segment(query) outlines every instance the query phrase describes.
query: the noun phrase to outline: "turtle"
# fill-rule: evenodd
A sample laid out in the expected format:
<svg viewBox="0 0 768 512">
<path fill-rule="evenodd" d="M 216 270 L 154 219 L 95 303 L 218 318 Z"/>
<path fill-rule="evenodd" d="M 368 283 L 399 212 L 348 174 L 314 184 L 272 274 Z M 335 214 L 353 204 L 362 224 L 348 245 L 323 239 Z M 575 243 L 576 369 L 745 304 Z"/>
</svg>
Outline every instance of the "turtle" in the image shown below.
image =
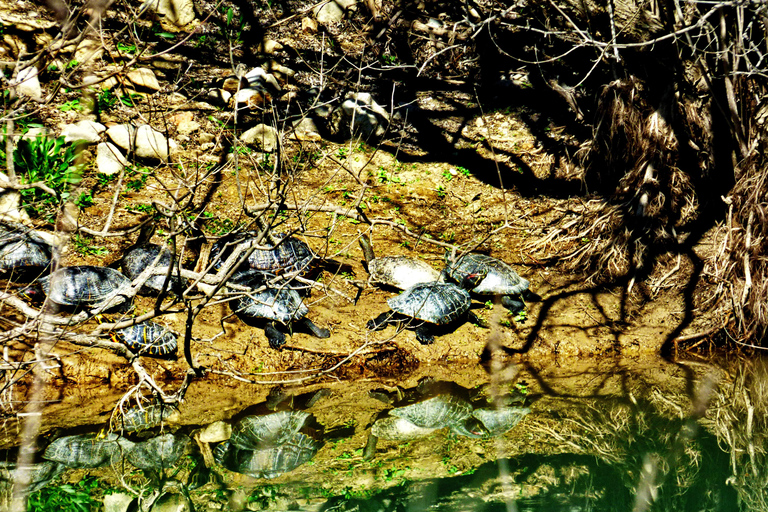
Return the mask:
<svg viewBox="0 0 768 512">
<path fill-rule="evenodd" d="M 68 467 L 75 468 L 94 468 L 113 462 L 132 447 L 132 442 L 113 433 L 104 435 L 96 434 L 85 434 L 62 437 L 52 442 L 46 449 L 43 455 L 45 459 L 63 464 Z"/>
<path fill-rule="evenodd" d="M 485 272 L 487 276 L 469 291 L 478 295 L 486 295 L 501 296 L 502 304 L 511 312 L 515 314 L 525 309 L 525 304 L 522 299 L 522 294 L 529 289 L 529 281 L 521 277 L 506 263 L 496 258 L 481 253 L 468 253 L 456 259 L 452 251 L 447 251 L 445 255 L 446 266 L 445 271 L 447 277 L 456 282 L 460 282 L 466 274 Z"/>
<path fill-rule="evenodd" d="M 503 434 L 511 429 L 521 421 L 524 416 L 532 411 L 526 407 L 503 407 L 501 408 L 480 408 L 472 411 L 472 415 L 483 427 L 479 430 L 472 430 L 467 428 L 467 423 L 451 426 L 452 430 L 458 434 L 474 438 L 484 438 L 495 437 Z"/>
<path fill-rule="evenodd" d="M 44 487 L 49 483 L 67 467 L 60 463 L 51 461 L 44 461 L 19 467 L 16 463 L 12 462 L 0 461 L 0 481 L 11 483 L 24 481 L 28 480 L 22 477 L 22 471 L 27 471 L 29 475 L 28 479 L 30 486 L 26 488 L 27 492 L 32 493 Z"/>
<path fill-rule="evenodd" d="M 484 274 L 467 274 L 463 279 L 461 287 L 453 283 L 436 282 L 416 284 L 394 297 L 387 299 L 387 304 L 392 309 L 367 322 L 368 330 L 381 330 L 389 323 L 400 323 L 414 319 L 423 321 L 415 328 L 417 340 L 424 345 L 434 342 L 433 327 L 450 324 L 463 318 L 467 318 L 476 323 L 482 323 L 474 314 L 470 312 L 471 300 L 469 293 L 464 289 L 473 287 L 483 278 Z"/>
<path fill-rule="evenodd" d="M 312 261 L 317 258 L 307 244 L 297 238 L 283 234 L 278 234 L 270 237 L 270 241 L 262 242 L 261 245 L 269 245 L 271 240 L 272 247 L 265 249 L 253 249 L 246 261 L 241 264 L 240 269 L 252 269 L 261 271 L 271 278 L 279 275 L 292 274 L 302 275 L 306 273 Z M 234 239 L 222 239 L 212 247 L 210 256 L 214 263 L 213 269 L 218 271 L 234 249 L 238 249 L 243 252 L 252 248 L 258 239 L 258 234 L 254 230 L 237 235 Z"/>
<path fill-rule="evenodd" d="M 166 275 L 168 270 L 174 263 L 174 258 L 170 250 L 166 247 L 150 242 L 156 227 L 154 220 L 143 225 L 136 241 L 125 253 L 120 262 L 121 267 L 126 276 L 132 281 L 139 277 L 149 266 L 153 266 L 157 269 L 166 271 L 162 274 L 154 274 L 149 276 L 140 289 L 140 293 L 147 295 L 158 295 L 166 289 L 180 297 L 183 292 L 183 286 L 182 281 L 178 275 Z"/>
<path fill-rule="evenodd" d="M 96 307 L 109 303 L 113 299 L 119 299 L 121 295 L 124 300 L 118 307 L 123 307 L 130 303 L 130 299 L 126 294 L 131 284 L 130 280 L 117 270 L 107 267 L 83 265 L 75 266 L 61 267 L 49 275 L 39 278 L 38 283 L 50 301 L 60 306 L 75 309 L 86 307 Z M 39 288 L 34 285 L 23 291 L 30 297 L 36 300 L 39 296 Z"/>
<path fill-rule="evenodd" d="M 0 272 L 5 273 L 11 272 L 15 274 L 30 275 L 34 272 L 38 273 L 50 266 L 53 249 L 51 245 L 32 230 L 20 224 L 6 224 L 0 225 Z"/>
<path fill-rule="evenodd" d="M 154 322 L 149 321 L 145 321 L 140 323 L 113 331 L 111 334 L 113 341 L 124 343 L 129 349 L 137 354 L 142 355 L 159 358 L 175 360 L 177 357 L 178 338 L 176 334 L 164 326 Z"/>
<path fill-rule="evenodd" d="M 364 254 L 369 275 L 369 285 L 387 286 L 403 290 L 420 283 L 437 282 L 440 277 L 440 273 L 424 261 L 406 256 L 390 256 L 376 257 L 371 245 L 370 239 L 365 235 L 360 237 L 359 242 Z"/>
<path fill-rule="evenodd" d="M 161 403 L 156 403 L 144 406 L 135 406 L 123 411 L 118 420 L 118 427 L 126 432 L 135 432 L 153 428 L 160 425 L 179 411 L 173 406 Z"/>
<path fill-rule="evenodd" d="M 322 444 L 301 432 L 296 432 L 289 437 L 281 444 L 256 450 L 240 449 L 229 441 L 219 444 L 214 450 L 214 457 L 217 463 L 229 470 L 256 478 L 264 478 L 271 479 L 293 470 L 300 465 L 308 461 L 315 455 Z"/>
<path fill-rule="evenodd" d="M 304 304 L 301 297 L 297 291 L 285 286 L 278 288 L 267 287 L 259 291 L 254 291 L 265 286 L 266 282 L 264 274 L 257 270 L 239 271 L 229 282 L 249 288 L 253 291 L 245 293 L 241 292 L 231 303 L 232 309 L 239 318 L 247 323 L 262 321 L 266 321 L 264 329 L 267 338 L 272 348 L 279 349 L 285 342 L 285 335 L 275 327 L 275 322 L 281 323 L 290 329 L 295 322 L 304 326 L 315 336 L 319 338 L 329 338 L 330 330 L 316 326 L 307 316 L 308 309 Z"/>
<path fill-rule="evenodd" d="M 190 443 L 189 437 L 167 433 L 139 443 L 134 443 L 126 453 L 126 458 L 129 463 L 140 469 L 160 471 L 171 467 L 176 464 L 186 450 Z"/>
<path fill-rule="evenodd" d="M 311 414 L 301 411 L 282 411 L 263 416 L 248 416 L 243 418 L 233 426 L 230 443 L 239 448 L 253 450 L 280 445 L 284 443 L 304 426 Z"/>
</svg>

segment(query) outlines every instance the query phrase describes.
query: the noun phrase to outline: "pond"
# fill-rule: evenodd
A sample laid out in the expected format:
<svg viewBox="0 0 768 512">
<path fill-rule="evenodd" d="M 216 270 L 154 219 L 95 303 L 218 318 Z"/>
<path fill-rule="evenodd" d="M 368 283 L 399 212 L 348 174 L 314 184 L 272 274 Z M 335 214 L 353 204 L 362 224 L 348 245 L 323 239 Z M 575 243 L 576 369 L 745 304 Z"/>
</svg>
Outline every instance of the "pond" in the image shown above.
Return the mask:
<svg viewBox="0 0 768 512">
<path fill-rule="evenodd" d="M 17 490 L 15 506 L 43 509 L 65 494 L 109 511 L 226 510 L 537 510 L 765 510 L 766 448 L 768 400 L 765 361 L 719 362 L 618 358 L 570 362 L 562 367 L 555 361 L 497 362 L 489 366 L 425 365 L 395 378 L 336 380 L 302 386 L 255 386 L 218 376 L 192 381 L 179 408 L 161 407 L 115 388 L 70 386 L 42 406 L 42 415 L 22 414 L 5 419 L 2 443 L 5 462 L 0 470 L 4 509 L 11 505 Z M 31 476 L 33 494 L 25 506 L 13 470 L 25 429 L 42 417 Z"/>
</svg>

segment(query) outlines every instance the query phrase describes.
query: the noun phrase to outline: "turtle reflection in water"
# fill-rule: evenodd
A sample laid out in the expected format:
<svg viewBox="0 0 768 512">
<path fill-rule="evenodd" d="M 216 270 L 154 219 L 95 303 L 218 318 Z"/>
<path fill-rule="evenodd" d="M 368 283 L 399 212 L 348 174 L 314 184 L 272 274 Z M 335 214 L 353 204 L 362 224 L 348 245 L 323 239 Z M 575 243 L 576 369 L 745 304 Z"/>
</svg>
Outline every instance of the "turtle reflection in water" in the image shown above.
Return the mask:
<svg viewBox="0 0 768 512">
<path fill-rule="evenodd" d="M 257 478 L 273 478 L 290 471 L 311 459 L 322 444 L 300 431 L 311 415 L 307 413 L 295 411 L 288 412 L 284 411 L 264 416 L 252 416 L 244 418 L 234 426 L 230 440 L 218 445 L 214 451 L 214 457 L 217 463 L 229 470 Z"/>
<path fill-rule="evenodd" d="M 22 472 L 24 471 L 28 472 L 29 484 L 27 491 L 31 493 L 43 488 L 64 470 L 65 466 L 61 463 L 49 461 L 18 467 L 16 463 L 0 461 L 0 495 L 7 495 L 6 491 L 17 482 L 23 481 Z"/>
<path fill-rule="evenodd" d="M 157 403 L 143 406 L 139 405 L 124 410 L 117 420 L 117 429 L 121 429 L 126 432 L 136 432 L 160 426 L 164 421 L 175 416 L 178 418 L 178 410 L 174 407 L 170 405 L 161 403 Z"/>
<path fill-rule="evenodd" d="M 45 451 L 43 457 L 51 461 L 58 462 L 72 468 L 94 468 L 114 462 L 126 452 L 130 450 L 134 443 L 113 433 L 104 435 L 90 434 L 68 436 L 57 439 L 50 444 Z"/>
<path fill-rule="evenodd" d="M 190 439 L 185 436 L 178 436 L 173 434 L 167 433 L 133 445 L 126 453 L 128 462 L 139 469 L 150 470 L 160 472 L 175 465 L 184 453 L 190 443 Z"/>
</svg>

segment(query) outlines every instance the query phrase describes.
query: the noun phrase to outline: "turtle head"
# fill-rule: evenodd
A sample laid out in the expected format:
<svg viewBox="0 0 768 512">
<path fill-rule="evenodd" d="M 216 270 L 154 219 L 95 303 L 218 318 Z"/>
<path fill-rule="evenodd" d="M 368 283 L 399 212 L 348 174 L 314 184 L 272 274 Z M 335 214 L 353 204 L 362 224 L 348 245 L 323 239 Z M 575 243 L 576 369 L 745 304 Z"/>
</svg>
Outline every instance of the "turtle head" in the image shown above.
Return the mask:
<svg viewBox="0 0 768 512">
<path fill-rule="evenodd" d="M 19 296 L 23 298 L 28 300 L 33 303 L 43 303 L 45 299 L 45 294 L 42 287 L 38 284 L 33 284 L 24 288 L 19 291 Z"/>
<path fill-rule="evenodd" d="M 482 280 L 488 275 L 488 269 L 483 269 L 479 271 L 470 273 L 457 273 L 455 268 L 450 270 L 454 273 L 449 273 L 449 269 L 447 266 L 441 273 L 443 280 L 449 282 L 454 281 L 462 288 L 469 291 L 479 285 Z"/>
</svg>

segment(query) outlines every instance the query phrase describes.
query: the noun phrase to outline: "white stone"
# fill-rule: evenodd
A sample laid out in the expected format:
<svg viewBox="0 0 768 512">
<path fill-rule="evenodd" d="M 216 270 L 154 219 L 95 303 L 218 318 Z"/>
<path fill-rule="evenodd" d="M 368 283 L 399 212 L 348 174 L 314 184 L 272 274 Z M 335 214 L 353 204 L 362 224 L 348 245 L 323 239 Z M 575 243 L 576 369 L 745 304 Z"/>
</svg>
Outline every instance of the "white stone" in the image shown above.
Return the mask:
<svg viewBox="0 0 768 512">
<path fill-rule="evenodd" d="M 266 152 L 272 152 L 276 150 L 278 146 L 278 133 L 273 127 L 263 124 L 259 124 L 248 130 L 240 136 L 240 140 L 245 143 L 256 147 Z"/>
<path fill-rule="evenodd" d="M 99 173 L 110 175 L 118 173 L 128 164 L 127 160 L 116 146 L 109 142 L 106 142 L 98 144 L 97 149 L 96 164 Z"/>
<path fill-rule="evenodd" d="M 104 512 L 126 512 L 136 497 L 125 493 L 114 493 L 103 496 Z"/>
<path fill-rule="evenodd" d="M 195 20 L 194 0 L 156 0 L 152 2 L 152 6 L 157 13 L 165 17 L 165 20 L 176 27 L 181 28 Z"/>
<path fill-rule="evenodd" d="M 231 437 L 232 429 L 231 425 L 223 421 L 217 421 L 210 424 L 198 432 L 197 438 L 200 442 L 209 443 L 218 443 L 227 440 Z"/>
<path fill-rule="evenodd" d="M 361 135 L 366 138 L 383 136 L 390 121 L 390 116 L 384 108 L 375 102 L 369 93 L 352 93 L 347 95 L 347 99 L 337 108 L 332 112 L 331 127 L 335 133 L 347 135 Z"/>
<path fill-rule="evenodd" d="M 335 1 L 332 0 L 325 4 L 322 4 L 314 9 L 314 14 L 318 22 L 324 24 L 340 23 L 344 16 L 344 9 Z"/>
<path fill-rule="evenodd" d="M 30 66 L 19 71 L 19 72 L 15 80 L 11 82 L 11 87 L 15 87 L 17 94 L 29 97 L 32 101 L 41 102 L 44 100 L 42 89 L 38 77 L 38 71 L 36 67 Z"/>
<path fill-rule="evenodd" d="M 310 117 L 305 117 L 293 123 L 293 130 L 290 134 L 291 139 L 306 141 L 318 141 L 322 139 L 315 123 Z"/>
<path fill-rule="evenodd" d="M 153 91 L 159 91 L 161 87 L 154 72 L 148 68 L 139 68 L 128 72 L 126 76 L 130 82 L 139 87 Z"/>
<path fill-rule="evenodd" d="M 129 124 L 121 124 L 110 127 L 106 132 L 106 135 L 119 147 L 129 153 L 133 147 L 133 141 L 135 134 L 136 128 Z"/>
<path fill-rule="evenodd" d="M 74 55 L 74 60 L 80 64 L 101 60 L 104 53 L 104 47 L 102 42 L 91 39 L 85 39 L 78 44 L 78 45 Z"/>
<path fill-rule="evenodd" d="M 259 92 L 253 89 L 249 88 L 241 89 L 234 95 L 234 100 L 236 104 L 247 104 L 250 98 L 259 94 Z"/>
<path fill-rule="evenodd" d="M 65 137 L 65 142 L 84 141 L 88 143 L 98 143 L 101 139 L 101 134 L 106 131 L 106 127 L 99 123 L 88 120 L 82 120 L 72 124 L 65 125 L 62 130 L 61 135 Z"/>
<path fill-rule="evenodd" d="M 0 219 L 7 221 L 17 222 L 27 224 L 31 223 L 31 219 L 24 209 L 20 207 L 21 201 L 21 197 L 19 192 L 15 190 L 9 190 L 0 188 Z M 7 176 L 0 172 L 0 179 L 7 181 Z"/>
<path fill-rule="evenodd" d="M 141 158 L 147 158 L 163 160 L 167 160 L 170 151 L 175 149 L 175 143 L 171 144 L 169 140 L 161 133 L 155 130 L 150 125 L 142 125 L 137 128 L 135 139 L 135 155 Z"/>
</svg>

